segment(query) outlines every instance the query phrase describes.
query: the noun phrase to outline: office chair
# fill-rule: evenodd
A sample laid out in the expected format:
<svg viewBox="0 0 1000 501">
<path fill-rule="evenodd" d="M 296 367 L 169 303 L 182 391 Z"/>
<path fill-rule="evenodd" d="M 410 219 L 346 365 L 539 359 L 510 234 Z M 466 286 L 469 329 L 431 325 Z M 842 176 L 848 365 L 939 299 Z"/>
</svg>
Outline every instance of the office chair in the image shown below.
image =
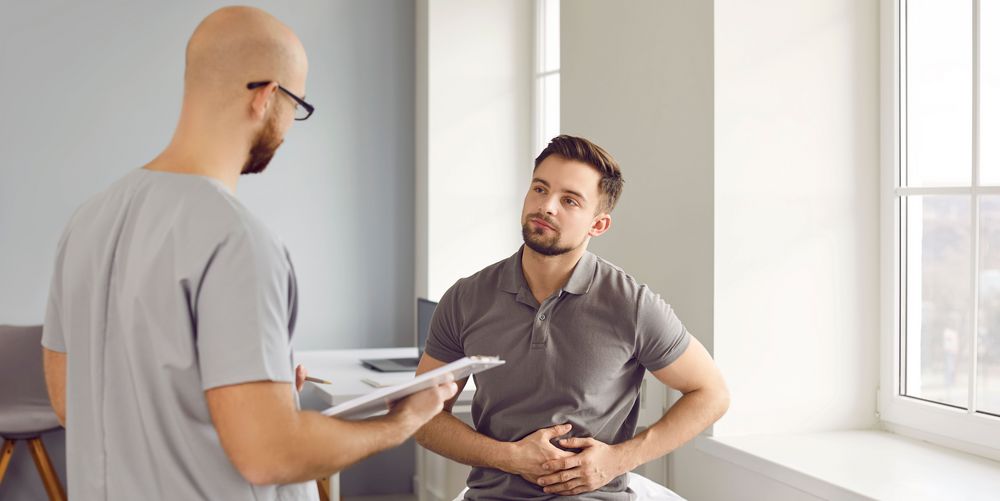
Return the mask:
<svg viewBox="0 0 1000 501">
<path fill-rule="evenodd" d="M 0 463 L 0 484 L 2 482 L 13 453 L 16 441 L 25 440 L 50 500 L 65 501 L 66 495 L 41 439 L 42 433 L 60 428 L 58 420 L 51 406 L 45 383 L 41 346 L 42 326 L 18 326 L 0 325 L 0 435 L 4 440 Z"/>
</svg>

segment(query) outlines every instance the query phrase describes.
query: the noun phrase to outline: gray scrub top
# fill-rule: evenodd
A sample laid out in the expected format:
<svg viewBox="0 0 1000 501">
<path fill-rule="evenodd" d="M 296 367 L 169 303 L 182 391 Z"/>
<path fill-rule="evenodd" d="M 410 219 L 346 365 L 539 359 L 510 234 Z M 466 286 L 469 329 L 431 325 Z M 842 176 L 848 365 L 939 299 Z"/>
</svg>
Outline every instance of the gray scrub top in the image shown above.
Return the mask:
<svg viewBox="0 0 1000 501">
<path fill-rule="evenodd" d="M 283 245 L 219 182 L 210 178 L 137 169 L 79 207 L 59 243 L 41 344 L 50 350 L 67 353 L 67 442 L 68 496 L 75 500 L 318 500 L 315 483 L 252 486 L 237 471 L 224 452 L 210 417 L 203 391 L 215 387 L 262 380 L 294 382 L 290 338 L 296 320 L 296 283 L 291 261 Z"/>
<path fill-rule="evenodd" d="M 538 305 L 524 278 L 521 265 L 523 248 L 512 256 L 458 282 L 444 294 L 434 314 L 424 353 L 446 363 L 468 355 L 498 355 L 507 362 L 502 366 L 474 375 L 476 390 L 471 413 L 477 431 L 498 441 L 515 442 L 539 429 L 569 422 L 574 426 L 568 436 L 593 438 L 611 445 L 633 438 L 639 413 L 639 390 L 645 370 L 659 371 L 680 357 L 690 342 L 690 336 L 670 306 L 644 284 L 640 284 L 616 266 L 587 251 L 580 259 L 565 286 Z M 468 478 L 468 500 L 562 500 L 568 497 L 545 494 L 541 487 L 497 469 L 474 467 Z M 621 475 L 597 491 L 568 498 L 582 500 L 631 500 L 635 495 L 628 489 L 626 476 Z"/>
</svg>

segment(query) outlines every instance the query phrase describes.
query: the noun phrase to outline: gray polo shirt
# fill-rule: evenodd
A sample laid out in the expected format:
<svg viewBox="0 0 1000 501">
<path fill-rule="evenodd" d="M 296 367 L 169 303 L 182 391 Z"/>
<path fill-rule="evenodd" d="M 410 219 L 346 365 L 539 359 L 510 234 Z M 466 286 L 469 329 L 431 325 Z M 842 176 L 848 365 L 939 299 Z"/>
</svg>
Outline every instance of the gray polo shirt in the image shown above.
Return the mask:
<svg viewBox="0 0 1000 501">
<path fill-rule="evenodd" d="M 75 500 L 309 500 L 318 498 L 314 482 L 280 486 L 253 486 L 242 478 L 222 449 L 205 401 L 204 390 L 227 385 L 266 380 L 289 383 L 289 392 L 295 395 L 290 338 L 296 319 L 296 280 L 285 247 L 216 180 L 199 176 L 139 170 L 131 172 L 79 208 L 65 230 L 58 247 L 42 341 L 47 349 L 67 353 L 67 446 L 68 496 Z"/>
<path fill-rule="evenodd" d="M 634 437 L 639 408 L 638 394 L 645 370 L 656 371 L 675 361 L 687 347 L 691 338 L 669 305 L 619 268 L 587 251 L 580 259 L 565 286 L 539 305 L 524 279 L 521 266 L 521 249 L 514 255 L 454 284 L 442 297 L 433 317 L 425 353 L 447 363 L 468 355 L 500 355 L 507 364 L 475 375 L 476 390 L 471 414 L 477 431 L 499 441 L 517 441 L 537 430 L 567 422 L 574 424 L 571 436 L 588 436 L 612 445 Z M 541 488 L 515 475 L 488 468 L 474 468 L 468 477 L 468 500 L 533 500 L 566 499 L 545 494 Z M 572 499 L 601 500 L 633 500 L 623 474 L 599 490 Z"/>
</svg>

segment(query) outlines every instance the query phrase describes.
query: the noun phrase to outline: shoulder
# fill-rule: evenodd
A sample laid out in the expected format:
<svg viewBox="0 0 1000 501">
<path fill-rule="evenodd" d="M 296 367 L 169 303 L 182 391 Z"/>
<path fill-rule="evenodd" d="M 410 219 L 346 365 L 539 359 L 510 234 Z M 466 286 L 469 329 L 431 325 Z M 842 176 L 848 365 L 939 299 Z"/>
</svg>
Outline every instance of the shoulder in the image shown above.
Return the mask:
<svg viewBox="0 0 1000 501">
<path fill-rule="evenodd" d="M 649 294 L 653 294 L 645 283 L 640 282 L 622 268 L 599 256 L 596 258 L 595 275 L 595 288 L 604 300 L 625 302 L 633 305 Z"/>
<path fill-rule="evenodd" d="M 268 227 L 219 182 L 201 176 L 169 175 L 162 179 L 157 179 L 159 185 L 150 189 L 163 191 L 162 195 L 149 193 L 150 198 L 173 197 L 178 199 L 178 217 L 170 222 L 184 233 L 199 236 L 205 236 L 204 241 L 215 241 L 220 245 L 235 243 L 241 246 L 247 246 L 256 253 L 263 253 L 270 256 L 286 256 L 286 250 L 284 245 L 274 232 Z"/>
<path fill-rule="evenodd" d="M 502 260 L 492 264 L 469 276 L 459 279 L 456 283 L 468 288 L 485 286 L 492 287 L 498 286 L 502 280 L 510 271 L 512 265 L 511 258 L 506 258 Z"/>
<path fill-rule="evenodd" d="M 490 265 L 471 275 L 458 279 L 444 294 L 441 299 L 441 304 L 447 309 L 460 310 L 464 313 L 476 313 L 470 310 L 474 310 L 481 306 L 493 304 L 497 296 L 502 290 L 506 281 L 509 281 L 512 271 L 510 267 L 513 256 Z"/>
<path fill-rule="evenodd" d="M 242 250 L 251 250 L 256 254 L 284 257 L 286 253 L 284 246 L 274 233 L 258 218 L 251 213 L 220 181 L 201 176 L 135 169 L 83 204 L 71 220 L 70 226 L 93 225 L 123 225 L 147 229 L 141 234 L 151 234 L 154 227 L 158 233 L 169 233 L 177 245 L 186 246 L 194 255 L 204 255 L 228 244 L 241 246 Z"/>
<path fill-rule="evenodd" d="M 456 293 L 472 293 L 480 291 L 490 291 L 498 289 L 510 275 L 512 273 L 511 266 L 514 266 L 513 257 L 509 257 L 494 263 L 466 277 L 458 279 L 449 291 Z"/>
</svg>

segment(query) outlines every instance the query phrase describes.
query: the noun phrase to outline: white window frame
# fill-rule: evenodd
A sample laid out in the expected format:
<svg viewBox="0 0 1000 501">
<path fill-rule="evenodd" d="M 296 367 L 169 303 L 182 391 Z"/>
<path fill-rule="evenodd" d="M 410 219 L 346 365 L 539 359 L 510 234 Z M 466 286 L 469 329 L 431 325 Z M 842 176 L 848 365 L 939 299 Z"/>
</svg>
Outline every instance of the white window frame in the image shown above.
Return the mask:
<svg viewBox="0 0 1000 501">
<path fill-rule="evenodd" d="M 1000 418 L 903 396 L 901 391 L 900 362 L 901 339 L 905 328 L 902 307 L 902 270 L 906 270 L 902 254 L 902 195 L 973 194 L 1000 194 L 999 187 L 979 187 L 978 139 L 979 135 L 979 53 L 979 0 L 973 0 L 973 82 L 973 175 L 971 187 L 916 188 L 900 187 L 900 175 L 905 153 L 901 148 L 901 128 L 905 123 L 905 110 L 901 104 L 905 98 L 905 89 L 901 87 L 904 61 L 900 56 L 900 41 L 905 35 L 900 14 L 907 0 L 881 0 L 881 154 L 882 172 L 880 196 L 882 224 L 881 267 L 881 361 L 878 409 L 882 426 L 891 431 L 994 459 L 1000 461 Z M 973 263 L 979 262 L 978 196 L 971 209 Z M 974 396 L 977 356 L 973 348 L 970 390 Z M 978 309 L 978 272 L 973 275 L 973 301 Z"/>
<path fill-rule="evenodd" d="M 545 113 L 546 105 L 544 92 L 541 83 L 546 76 L 561 74 L 561 59 L 559 68 L 553 70 L 545 71 L 543 67 L 547 23 L 545 11 L 545 0 L 534 0 L 534 21 L 535 29 L 534 52 L 532 71 L 532 138 L 533 154 L 532 159 L 544 149 L 551 137 L 545 137 Z"/>
</svg>

